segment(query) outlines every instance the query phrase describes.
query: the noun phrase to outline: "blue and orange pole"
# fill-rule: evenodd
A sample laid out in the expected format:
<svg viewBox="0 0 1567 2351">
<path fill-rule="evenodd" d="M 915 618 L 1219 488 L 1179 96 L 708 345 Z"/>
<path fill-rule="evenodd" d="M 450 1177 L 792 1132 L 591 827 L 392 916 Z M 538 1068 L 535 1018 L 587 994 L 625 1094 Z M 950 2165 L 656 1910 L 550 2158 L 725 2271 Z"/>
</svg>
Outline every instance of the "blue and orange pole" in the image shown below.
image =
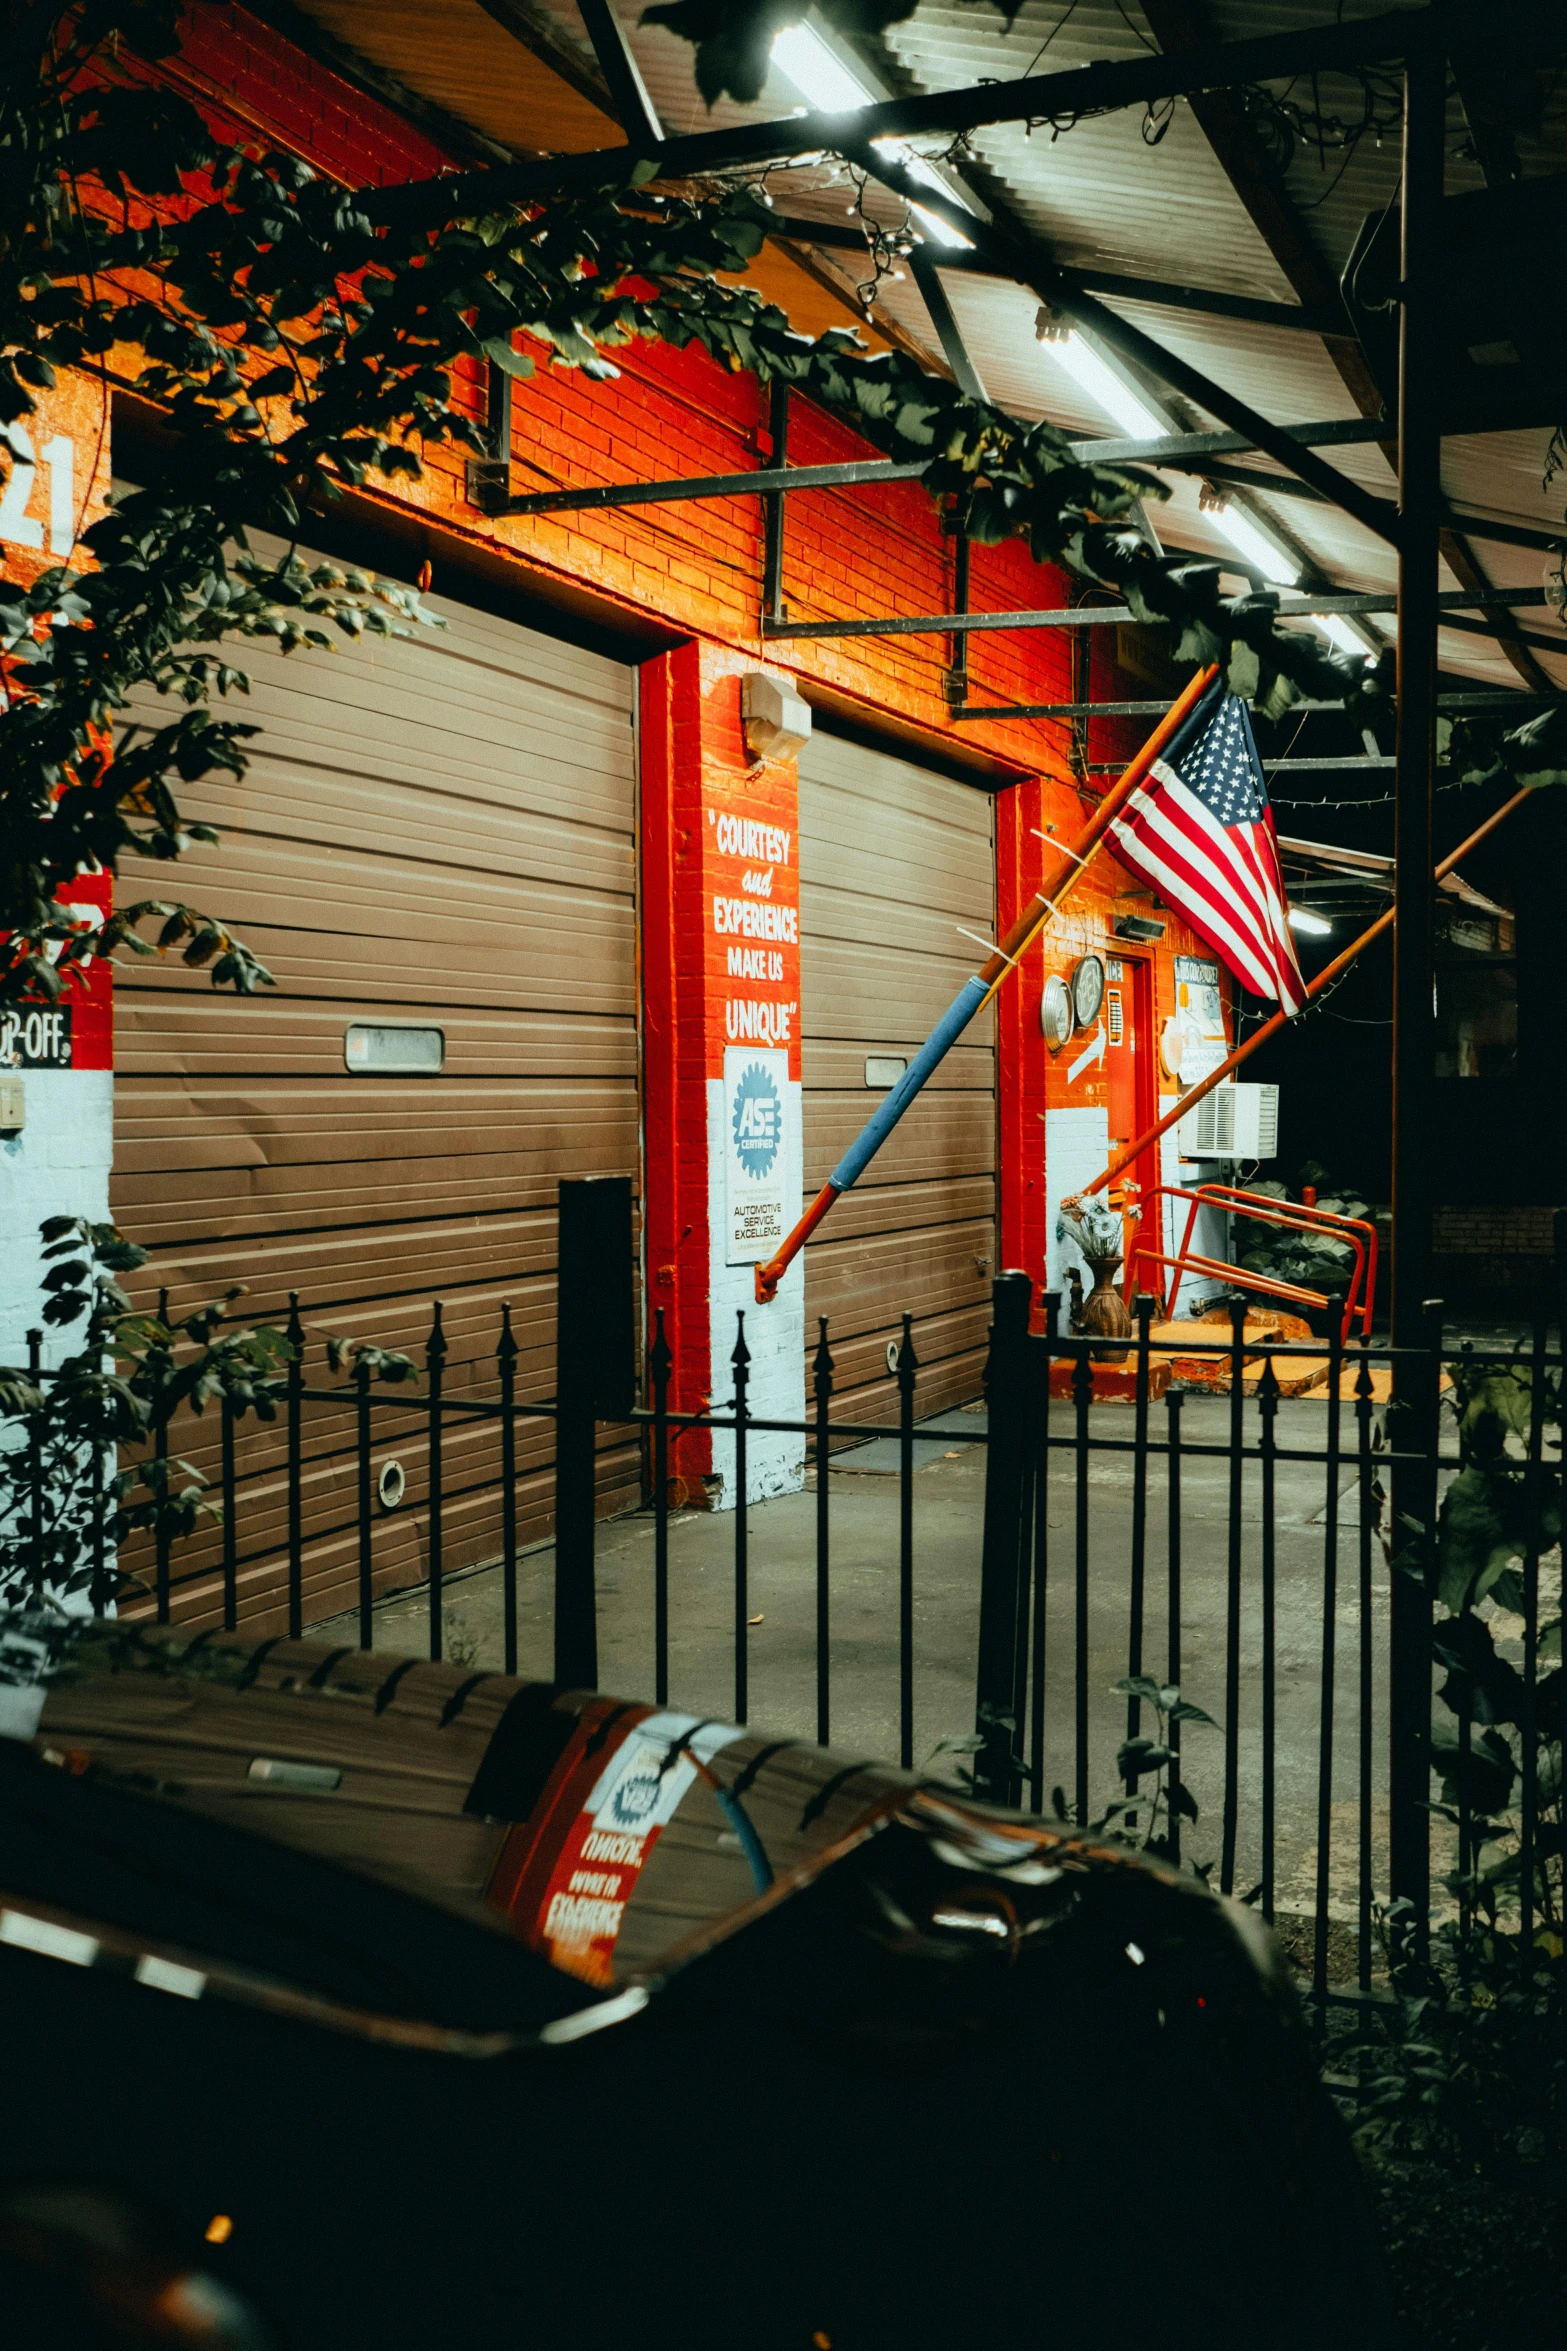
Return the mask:
<svg viewBox="0 0 1567 2351">
<path fill-rule="evenodd" d="M 1206 722 L 1208 698 L 1222 693 L 1217 670 L 1211 666 L 1197 673 L 1109 791 L 1101 798 L 1089 822 L 983 966 L 966 981 L 891 1092 L 883 1100 L 773 1258 L 755 1268 L 755 1295 L 759 1305 L 772 1301 L 785 1271 L 842 1193 L 853 1186 L 951 1048 L 1022 957 L 1083 871 L 1116 815 L 1156 761 L 1174 747 L 1177 736 Z"/>
</svg>

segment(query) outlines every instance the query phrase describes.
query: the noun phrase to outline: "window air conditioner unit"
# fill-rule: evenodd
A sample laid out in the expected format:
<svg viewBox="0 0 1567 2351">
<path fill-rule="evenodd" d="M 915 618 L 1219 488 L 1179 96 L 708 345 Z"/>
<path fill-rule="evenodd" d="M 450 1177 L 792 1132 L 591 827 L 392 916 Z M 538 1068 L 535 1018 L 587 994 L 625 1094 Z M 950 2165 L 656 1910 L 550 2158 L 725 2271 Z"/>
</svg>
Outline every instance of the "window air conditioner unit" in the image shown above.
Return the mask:
<svg viewBox="0 0 1567 2351">
<path fill-rule="evenodd" d="M 1179 1123 L 1180 1153 L 1185 1159 L 1214 1158 L 1254 1160 L 1271 1160 L 1277 1152 L 1278 1085 L 1225 1083 L 1215 1088 Z"/>
</svg>

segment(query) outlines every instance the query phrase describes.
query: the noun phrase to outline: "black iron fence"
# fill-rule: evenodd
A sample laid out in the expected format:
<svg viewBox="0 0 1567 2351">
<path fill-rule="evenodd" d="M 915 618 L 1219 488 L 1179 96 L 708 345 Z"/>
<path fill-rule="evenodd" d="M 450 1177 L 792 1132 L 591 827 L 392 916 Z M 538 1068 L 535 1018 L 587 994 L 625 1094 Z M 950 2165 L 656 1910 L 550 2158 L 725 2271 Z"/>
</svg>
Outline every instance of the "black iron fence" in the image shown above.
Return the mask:
<svg viewBox="0 0 1567 2351">
<path fill-rule="evenodd" d="M 579 1687 L 599 1681 L 598 1478 L 604 1423 L 643 1454 L 651 1638 L 642 1681 L 660 1704 L 689 1697 L 672 1668 L 672 1451 L 695 1430 L 733 1445 L 726 1675 L 734 1720 L 752 1711 L 753 1591 L 775 1504 L 750 1500 L 749 1450 L 760 1434 L 798 1437 L 807 1461 L 810 1591 L 795 1593 L 810 1642 L 814 1734 L 825 1745 L 838 1730 L 844 1673 L 872 1669 L 894 1684 L 897 1756 L 906 1767 L 967 1744 L 980 1793 L 1091 1822 L 1109 1815 L 1297 1929 L 1317 1987 L 1370 1994 L 1381 1971 L 1377 1913 L 1391 1893 L 1426 1917 L 1432 1900 L 1464 1902 L 1490 1821 L 1468 1763 L 1496 1734 L 1482 1697 L 1461 1698 L 1446 1734 L 1452 1804 L 1431 1810 L 1434 1541 L 1439 1492 L 1474 1457 L 1441 1399 L 1452 1372 L 1469 1392 L 1482 1359 L 1447 1347 L 1436 1315 L 1423 1348 L 1258 1337 L 1238 1303 L 1211 1337 L 1155 1338 L 1147 1297 L 1124 1345 L 1063 1333 L 1054 1296 L 1037 1331 L 1030 1283 L 1020 1274 L 996 1282 L 985 1424 L 965 1429 L 964 1444 L 985 1447 L 982 1517 L 968 1584 L 942 1618 L 974 1698 L 965 1720 L 915 1718 L 923 1611 L 966 1570 L 926 1538 L 920 1375 L 910 1317 L 890 1355 L 898 1401 L 895 1421 L 836 1417 L 830 1328 L 820 1323 L 803 1420 L 753 1412 L 744 1315 L 737 1317 L 732 1395 L 698 1412 L 671 1409 L 672 1358 L 658 1315 L 638 1379 L 630 1317 L 629 1203 L 586 1184 L 563 1188 L 558 1390 L 548 1401 L 517 1394 L 518 1345 L 503 1311 L 490 1382 L 450 1392 L 441 1306 L 435 1305 L 418 1390 L 379 1387 L 369 1358 L 335 1386 L 312 1382 L 299 1345 L 278 1398 L 283 1508 L 251 1542 L 231 1409 L 218 1424 L 219 1558 L 176 1568 L 166 1533 L 155 1544 L 149 1600 L 160 1621 L 203 1605 L 233 1627 L 257 1560 L 277 1563 L 288 1632 L 308 1629 L 307 1547 L 325 1538 L 354 1544 L 358 1641 L 373 1647 L 388 1574 L 375 1549 L 387 1430 L 418 1431 L 424 1446 L 422 1577 L 431 1657 L 442 1655 L 448 1598 L 448 1447 L 477 1425 L 488 1431 L 482 1476 L 499 1537 L 480 1565 L 500 1581 L 501 1664 Z M 1524 1355 L 1502 1361 L 1515 1385 L 1513 1466 L 1524 1498 L 1507 1612 L 1487 1634 L 1517 1685 L 1511 1900 L 1526 1944 L 1561 1830 L 1540 1824 L 1541 1770 L 1558 1772 L 1567 1682 L 1547 1654 L 1554 1536 L 1546 1433 L 1560 1420 L 1561 1362 L 1540 1322 Z M 835 1638 L 842 1450 L 880 1440 L 897 1448 L 876 1565 L 881 1639 L 871 1668 L 843 1665 Z M 519 1653 L 520 1456 L 543 1437 L 553 1486 L 553 1622 L 547 1653 Z M 306 1532 L 305 1481 L 323 1459 L 336 1509 Z M 720 1677 L 715 1635 L 702 1664 L 705 1688 Z"/>
</svg>

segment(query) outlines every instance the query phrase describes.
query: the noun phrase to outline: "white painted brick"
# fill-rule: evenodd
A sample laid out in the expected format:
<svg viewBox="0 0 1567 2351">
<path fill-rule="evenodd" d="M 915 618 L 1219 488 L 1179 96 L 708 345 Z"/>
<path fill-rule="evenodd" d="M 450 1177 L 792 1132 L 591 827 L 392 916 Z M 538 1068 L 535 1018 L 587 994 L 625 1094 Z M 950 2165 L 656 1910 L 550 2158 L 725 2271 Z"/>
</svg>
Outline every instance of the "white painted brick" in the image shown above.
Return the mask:
<svg viewBox="0 0 1567 2351">
<path fill-rule="evenodd" d="M 745 1311 L 745 1337 L 750 1355 L 748 1405 L 755 1415 L 803 1421 L 805 1417 L 804 1304 L 804 1257 L 796 1257 L 771 1304 L 758 1307 L 755 1301 L 753 1267 L 724 1263 L 727 1223 L 726 1184 L 725 1091 L 721 1080 L 708 1081 L 711 1393 L 716 1403 L 728 1404 L 733 1392 L 732 1352 L 735 1344 L 737 1311 Z M 806 1438 L 781 1432 L 753 1432 L 747 1443 L 747 1499 L 753 1502 L 803 1487 Z M 798 1202 L 803 1191 L 802 1087 L 791 1081 L 786 1129 L 785 1199 Z M 713 1471 L 722 1480 L 716 1506 L 727 1510 L 735 1507 L 734 1440 L 730 1432 L 714 1432 Z"/>
<path fill-rule="evenodd" d="M 24 1073 L 26 1122 L 20 1133 L 0 1141 L 0 1348 L 8 1361 L 25 1360 L 26 1330 L 41 1325 L 42 1292 L 39 1226 L 49 1216 L 71 1213 L 102 1222 L 108 1218 L 108 1191 L 112 1154 L 112 1073 L 105 1071 L 29 1071 Z M 72 1334 L 45 1333 L 44 1362 L 57 1363 L 75 1344 Z"/>
</svg>

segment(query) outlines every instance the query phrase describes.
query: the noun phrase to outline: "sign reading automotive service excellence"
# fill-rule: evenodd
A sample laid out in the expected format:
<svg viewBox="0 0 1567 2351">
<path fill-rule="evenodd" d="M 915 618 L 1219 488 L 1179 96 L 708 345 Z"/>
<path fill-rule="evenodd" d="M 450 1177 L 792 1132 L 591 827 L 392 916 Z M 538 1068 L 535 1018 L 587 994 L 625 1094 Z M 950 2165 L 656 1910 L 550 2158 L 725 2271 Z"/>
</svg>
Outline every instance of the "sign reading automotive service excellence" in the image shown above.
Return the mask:
<svg viewBox="0 0 1567 2351">
<path fill-rule="evenodd" d="M 730 1047 L 724 1055 L 724 1110 L 726 1189 L 725 1262 L 750 1265 L 773 1255 L 792 1224 L 785 1192 L 785 1171 L 792 1159 L 787 1128 L 791 1101 L 788 1052 Z"/>
</svg>

